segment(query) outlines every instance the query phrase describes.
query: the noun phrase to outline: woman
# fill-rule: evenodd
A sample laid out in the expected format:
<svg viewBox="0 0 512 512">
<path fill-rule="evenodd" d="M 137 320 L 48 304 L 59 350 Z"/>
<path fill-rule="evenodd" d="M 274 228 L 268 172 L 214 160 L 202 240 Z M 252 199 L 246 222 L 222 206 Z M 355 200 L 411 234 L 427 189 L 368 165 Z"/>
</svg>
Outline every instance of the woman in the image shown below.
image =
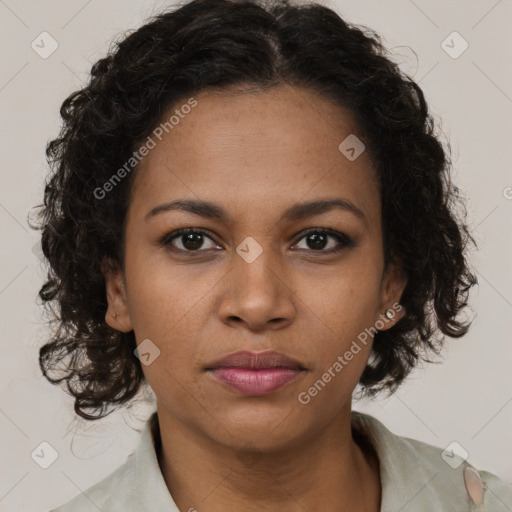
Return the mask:
<svg viewBox="0 0 512 512">
<path fill-rule="evenodd" d="M 374 417 L 350 410 L 356 385 L 365 396 L 394 392 L 421 359 L 442 349 L 444 335 L 460 338 L 470 327 L 457 319 L 475 282 L 465 251 L 472 237 L 452 208 L 458 197 L 449 175 L 449 157 L 438 139 L 421 89 L 386 57 L 377 35 L 347 23 L 326 7 L 275 2 L 195 0 L 172 12 L 163 13 L 121 41 L 110 54 L 93 65 L 89 85 L 71 95 L 60 108 L 64 123 L 60 136 L 49 144 L 47 153 L 53 172 L 46 185 L 41 227 L 43 251 L 52 268 L 40 298 L 60 305 L 54 337 L 40 352 L 41 370 L 52 383 L 66 382 L 78 415 L 92 421 L 129 402 L 143 385 L 149 385 L 157 398 L 157 410 L 149 419 L 136 452 L 111 475 L 55 511 L 114 511 L 346 510 L 373 511 L 512 510 L 512 486 L 449 451 L 395 435 Z"/>
</svg>

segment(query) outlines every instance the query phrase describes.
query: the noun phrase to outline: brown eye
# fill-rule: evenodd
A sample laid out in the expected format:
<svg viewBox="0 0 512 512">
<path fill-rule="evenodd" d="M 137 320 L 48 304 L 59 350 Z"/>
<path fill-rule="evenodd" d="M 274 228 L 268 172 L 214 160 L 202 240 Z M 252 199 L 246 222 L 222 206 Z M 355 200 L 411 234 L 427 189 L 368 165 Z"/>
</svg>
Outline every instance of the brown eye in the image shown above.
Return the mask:
<svg viewBox="0 0 512 512">
<path fill-rule="evenodd" d="M 174 232 L 169 235 L 167 235 L 161 240 L 161 244 L 165 246 L 170 246 L 174 249 L 185 252 L 200 252 L 199 249 L 208 250 L 218 246 L 204 231 L 191 228 L 185 228 Z M 213 247 L 204 247 L 206 238 L 213 243 Z"/>
<path fill-rule="evenodd" d="M 321 252 L 330 253 L 339 251 L 344 248 L 353 246 L 353 243 L 351 239 L 342 233 L 333 230 L 319 229 L 310 229 L 300 240 L 304 239 L 307 246 L 303 249 L 315 252 Z M 335 243 L 331 243 L 329 248 L 329 239 L 333 239 Z M 328 250 L 323 250 L 327 247 Z"/>
</svg>

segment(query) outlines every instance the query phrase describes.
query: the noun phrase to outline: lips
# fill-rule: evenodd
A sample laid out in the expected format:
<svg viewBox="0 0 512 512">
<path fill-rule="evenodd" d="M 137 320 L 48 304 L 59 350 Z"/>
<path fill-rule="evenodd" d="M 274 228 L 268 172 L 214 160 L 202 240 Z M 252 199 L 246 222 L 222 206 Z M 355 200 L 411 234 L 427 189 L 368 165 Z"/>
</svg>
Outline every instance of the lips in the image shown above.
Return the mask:
<svg viewBox="0 0 512 512">
<path fill-rule="evenodd" d="M 256 353 L 248 351 L 240 351 L 229 355 L 216 361 L 207 367 L 207 369 L 226 368 L 264 369 L 284 368 L 293 369 L 304 369 L 300 363 L 293 359 L 279 352 L 271 351 Z"/>
<path fill-rule="evenodd" d="M 232 390 L 242 394 L 255 396 L 268 394 L 276 391 L 297 378 L 305 369 L 299 362 L 279 352 L 271 351 L 257 353 L 242 351 L 231 354 L 209 365 L 204 369 L 217 380 Z"/>
</svg>

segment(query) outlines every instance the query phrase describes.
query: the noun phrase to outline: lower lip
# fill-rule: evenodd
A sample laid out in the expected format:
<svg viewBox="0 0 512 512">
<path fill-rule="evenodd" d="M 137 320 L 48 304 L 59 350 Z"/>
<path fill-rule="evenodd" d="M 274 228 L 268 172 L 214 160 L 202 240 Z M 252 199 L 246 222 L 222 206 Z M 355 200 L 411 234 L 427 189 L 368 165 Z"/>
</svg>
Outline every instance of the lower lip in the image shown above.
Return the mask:
<svg viewBox="0 0 512 512">
<path fill-rule="evenodd" d="M 296 369 L 284 368 L 251 369 L 239 368 L 227 368 L 223 367 L 210 370 L 211 374 L 220 381 L 236 391 L 246 395 L 265 395 L 274 392 L 292 381 L 302 372 Z"/>
</svg>

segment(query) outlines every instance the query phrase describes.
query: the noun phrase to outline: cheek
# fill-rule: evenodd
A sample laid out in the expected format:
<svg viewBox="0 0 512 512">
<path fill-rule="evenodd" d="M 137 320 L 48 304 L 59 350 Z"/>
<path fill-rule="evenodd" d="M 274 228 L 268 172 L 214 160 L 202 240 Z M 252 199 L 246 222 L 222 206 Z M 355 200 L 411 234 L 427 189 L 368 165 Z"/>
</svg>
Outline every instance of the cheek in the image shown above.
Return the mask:
<svg viewBox="0 0 512 512">
<path fill-rule="evenodd" d="M 147 337 L 159 339 L 163 342 L 167 342 L 173 330 L 183 328 L 183 324 L 194 318 L 193 311 L 211 287 L 207 273 L 203 273 L 203 278 L 196 278 L 190 270 L 178 265 L 171 265 L 164 250 L 152 248 L 145 250 L 136 247 L 127 243 L 126 266 L 126 274 L 130 317 L 136 334 Z"/>
<path fill-rule="evenodd" d="M 189 286 L 185 286 L 179 281 L 178 270 L 170 271 L 170 266 L 154 258 L 146 257 L 143 254 L 127 250 L 126 267 L 126 280 L 129 315 L 138 345 L 148 340 L 157 347 L 154 350 L 158 355 L 151 364 L 142 366 L 145 375 L 151 386 L 159 386 L 156 381 L 161 382 L 160 387 L 169 386 L 170 372 L 173 376 L 179 374 L 181 368 L 186 367 L 185 362 L 193 345 L 187 338 L 188 328 L 193 317 L 194 306 L 200 301 L 202 295 L 200 290 L 195 290 Z M 183 271 L 180 277 L 183 281 Z"/>
<path fill-rule="evenodd" d="M 370 328 L 374 321 L 375 297 L 371 289 L 360 286 L 354 288 L 339 286 L 324 289 L 316 306 L 320 312 L 322 336 L 316 336 L 320 341 L 320 346 L 316 353 L 313 371 L 300 389 L 302 400 L 308 400 L 319 419 L 328 419 L 347 403 L 351 396 L 369 359 L 373 338 L 373 332 Z"/>
<path fill-rule="evenodd" d="M 340 403 L 347 390 L 355 387 L 368 361 L 374 334 L 373 328 L 378 317 L 380 278 L 378 264 L 370 258 L 361 256 L 338 272 L 335 279 L 324 280 L 321 287 L 316 287 L 317 292 L 313 294 L 305 301 L 312 316 L 320 320 L 313 322 L 320 327 L 315 338 L 322 339 L 322 348 L 317 353 L 314 372 L 308 384 L 316 383 L 320 378 L 325 384 L 322 393 L 324 399 L 333 398 L 333 404 Z"/>
<path fill-rule="evenodd" d="M 316 313 L 331 333 L 337 336 L 343 344 L 349 341 L 374 323 L 378 314 L 380 277 L 370 263 L 362 266 L 362 270 L 358 268 L 342 268 L 333 279 L 325 280 L 316 293 L 310 295 L 307 301 L 312 312 Z"/>
</svg>

